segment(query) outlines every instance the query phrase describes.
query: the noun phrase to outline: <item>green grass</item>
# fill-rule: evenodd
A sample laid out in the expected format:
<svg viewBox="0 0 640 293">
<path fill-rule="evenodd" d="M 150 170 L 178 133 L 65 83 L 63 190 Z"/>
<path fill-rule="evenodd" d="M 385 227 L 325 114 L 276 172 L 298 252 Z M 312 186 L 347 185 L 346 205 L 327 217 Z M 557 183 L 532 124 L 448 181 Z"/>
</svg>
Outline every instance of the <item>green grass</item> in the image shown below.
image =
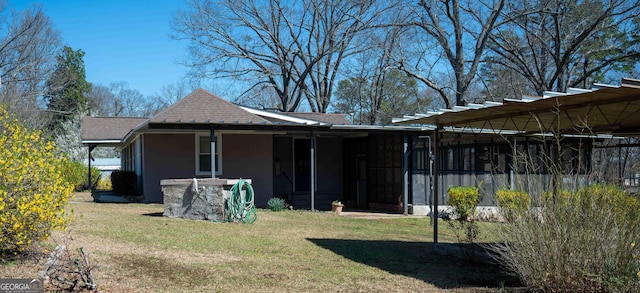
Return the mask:
<svg viewBox="0 0 640 293">
<path fill-rule="evenodd" d="M 100 266 L 94 273 L 100 290 L 106 291 L 185 292 L 245 291 L 276 292 L 323 292 L 327 291 L 368 292 L 428 292 L 449 289 L 468 291 L 479 289 L 498 290 L 500 283 L 508 278 L 500 273 L 495 267 L 481 264 L 469 264 L 450 256 L 433 253 L 432 232 L 428 218 L 366 219 L 349 218 L 328 213 L 292 211 L 274 212 L 259 209 L 257 221 L 253 224 L 216 223 L 160 217 L 163 210 L 162 205 L 127 204 L 97 204 L 77 199 L 72 205 L 77 219 L 70 228 L 70 237 L 55 237 L 71 247 L 83 246 L 90 255 L 90 260 Z M 455 235 L 442 222 L 440 237 L 441 242 L 455 242 Z M 7 276 L 7 271 L 0 267 L 0 275 Z"/>
</svg>

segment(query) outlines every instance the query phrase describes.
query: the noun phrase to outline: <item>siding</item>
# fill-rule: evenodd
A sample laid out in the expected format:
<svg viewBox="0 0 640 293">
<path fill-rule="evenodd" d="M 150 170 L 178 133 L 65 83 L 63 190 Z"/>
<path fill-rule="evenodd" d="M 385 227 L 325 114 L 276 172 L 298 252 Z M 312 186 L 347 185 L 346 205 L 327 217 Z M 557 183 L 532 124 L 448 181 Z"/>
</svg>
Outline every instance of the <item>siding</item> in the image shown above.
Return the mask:
<svg viewBox="0 0 640 293">
<path fill-rule="evenodd" d="M 239 178 L 251 179 L 254 192 L 256 206 L 261 207 L 266 207 L 267 200 L 273 196 L 273 139 L 271 134 L 223 134 L 222 143 L 222 174 L 220 178 L 234 179 Z"/>
<path fill-rule="evenodd" d="M 143 191 L 146 200 L 151 202 L 162 203 L 163 197 L 160 185 L 160 180 L 164 179 L 195 178 L 195 134 L 144 134 L 143 157 L 144 172 L 143 177 L 144 186 Z"/>
</svg>

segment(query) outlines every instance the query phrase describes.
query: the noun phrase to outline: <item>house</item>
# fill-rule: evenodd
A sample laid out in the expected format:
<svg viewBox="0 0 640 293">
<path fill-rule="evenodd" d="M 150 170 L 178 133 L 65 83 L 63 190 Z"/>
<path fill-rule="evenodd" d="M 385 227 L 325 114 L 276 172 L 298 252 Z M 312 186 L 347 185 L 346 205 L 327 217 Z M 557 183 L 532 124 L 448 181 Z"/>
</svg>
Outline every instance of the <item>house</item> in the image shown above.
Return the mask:
<svg viewBox="0 0 640 293">
<path fill-rule="evenodd" d="M 139 189 L 147 202 L 162 202 L 160 179 L 202 177 L 251 178 L 256 192 L 256 204 L 263 207 L 271 196 L 287 198 L 296 208 L 328 209 L 332 200 L 341 199 L 347 206 L 368 209 L 377 208 L 424 215 L 430 212 L 434 219 L 434 242 L 437 242 L 437 218 L 440 205 L 447 202 L 447 187 L 462 185 L 482 185 L 485 195 L 491 195 L 496 189 L 530 185 L 527 180 L 539 179 L 546 184 L 585 184 L 590 182 L 591 153 L 599 140 L 623 137 L 637 138 L 640 134 L 640 80 L 623 79 L 621 86 L 596 85 L 592 90 L 571 89 L 568 93 L 546 93 L 541 97 L 525 97 L 500 103 L 488 102 L 396 119 L 393 126 L 371 126 L 349 125 L 343 116 L 327 114 L 273 113 L 234 105 L 202 89 L 197 90 L 167 109 L 147 119 L 112 117 L 84 117 L 81 138 L 90 151 L 99 146 L 117 146 L 121 151 L 121 169 L 134 171 L 138 176 Z M 526 174 L 515 158 L 520 153 L 526 154 L 539 168 L 532 174 Z M 545 165 L 549 159 L 560 165 L 565 175 L 562 182 L 555 182 Z M 620 149 L 639 146 L 614 142 L 611 147 Z M 626 171 L 618 157 L 619 180 Z M 481 204 L 492 205 L 491 196 L 486 196 Z M 562 143 L 564 152 L 559 152 L 557 141 Z M 431 203 L 438 208 L 430 210 Z"/>
<path fill-rule="evenodd" d="M 541 97 L 525 97 L 519 100 L 506 100 L 502 103 L 489 102 L 397 119 L 395 126 L 374 126 L 350 125 L 343 115 L 315 113 L 276 113 L 237 106 L 202 89 L 197 90 L 163 111 L 147 119 L 112 117 L 84 117 L 83 122 L 83 143 L 91 149 L 100 146 L 117 146 L 121 151 L 121 169 L 136 172 L 140 192 L 148 202 L 162 202 L 160 179 L 208 177 L 252 179 L 258 206 L 265 206 L 270 197 L 282 197 L 301 209 L 329 209 L 331 200 L 339 199 L 352 208 L 377 209 L 425 215 L 431 211 L 429 204 L 447 203 L 447 187 L 463 185 L 481 186 L 484 194 L 482 205 L 494 205 L 491 196 L 496 189 L 528 186 L 525 180 L 536 179 L 548 184 L 555 184 L 549 170 L 540 167 L 534 176 L 517 176 L 525 171 L 513 160 L 517 153 L 526 153 L 544 168 L 544 158 L 560 162 L 566 175 L 563 184 L 583 184 L 590 180 L 591 154 L 594 142 L 606 137 L 635 135 L 640 132 L 638 121 L 640 82 L 625 79 L 620 87 L 602 86 L 592 90 L 573 90 L 568 93 L 549 93 Z M 551 140 L 555 134 L 562 135 L 563 153 L 559 154 Z M 576 125 L 580 121 L 587 123 L 590 127 Z"/>
<path fill-rule="evenodd" d="M 410 137 L 416 137 L 426 128 L 407 126 L 368 126 L 350 125 L 344 115 L 316 113 L 276 113 L 238 106 L 202 89 L 198 89 L 173 105 L 147 119 L 111 117 L 83 117 L 82 142 L 91 149 L 101 146 L 115 146 L 121 150 L 121 169 L 137 173 L 139 190 L 147 202 L 162 203 L 163 197 L 159 180 L 166 179 L 219 177 L 231 179 L 240 178 L 251 179 L 255 194 L 255 205 L 264 207 L 271 197 L 281 197 L 292 203 L 295 208 L 329 210 L 331 201 L 337 199 L 354 208 L 378 208 L 402 212 L 412 203 L 407 184 L 410 165 L 407 154 Z"/>
</svg>

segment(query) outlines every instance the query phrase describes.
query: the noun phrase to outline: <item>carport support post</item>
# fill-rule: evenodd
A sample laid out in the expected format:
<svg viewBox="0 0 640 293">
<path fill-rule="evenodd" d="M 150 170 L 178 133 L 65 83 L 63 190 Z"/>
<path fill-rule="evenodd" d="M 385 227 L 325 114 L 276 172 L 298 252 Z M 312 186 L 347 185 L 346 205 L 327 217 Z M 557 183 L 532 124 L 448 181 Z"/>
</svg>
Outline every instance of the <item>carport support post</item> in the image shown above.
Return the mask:
<svg viewBox="0 0 640 293">
<path fill-rule="evenodd" d="M 213 126 L 211 126 L 210 131 L 210 138 L 211 148 L 210 152 L 211 156 L 211 178 L 215 178 L 216 174 L 216 169 L 217 163 L 215 155 L 216 153 L 216 143 L 215 130 Z"/>
<path fill-rule="evenodd" d="M 315 194 L 315 139 L 315 134 L 312 128 L 310 135 L 310 198 L 311 200 L 310 205 L 311 211 L 315 211 L 315 206 L 314 202 Z"/>
<path fill-rule="evenodd" d="M 439 201 L 438 203 L 439 193 L 439 168 L 440 164 L 439 147 L 439 131 L 441 127 L 439 124 L 434 131 L 434 137 L 433 144 L 434 142 L 433 150 L 434 148 L 433 157 L 434 166 L 433 171 L 433 200 L 434 204 L 433 215 L 433 230 L 434 228 L 433 240 L 434 244 L 438 242 L 438 209 Z"/>
</svg>

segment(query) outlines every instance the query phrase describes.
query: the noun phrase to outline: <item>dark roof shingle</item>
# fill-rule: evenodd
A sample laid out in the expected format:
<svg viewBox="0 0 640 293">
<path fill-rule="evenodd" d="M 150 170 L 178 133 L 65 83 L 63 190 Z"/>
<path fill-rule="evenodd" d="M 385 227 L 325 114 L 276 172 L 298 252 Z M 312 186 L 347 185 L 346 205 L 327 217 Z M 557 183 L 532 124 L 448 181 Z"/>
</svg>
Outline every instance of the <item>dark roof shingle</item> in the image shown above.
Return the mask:
<svg viewBox="0 0 640 293">
<path fill-rule="evenodd" d="M 134 128 L 145 122 L 149 118 L 129 117 L 99 117 L 87 116 L 82 118 L 82 140 L 121 140 Z"/>
<path fill-rule="evenodd" d="M 269 123 L 268 121 L 256 115 L 252 114 L 225 100 L 205 90 L 200 88 L 185 97 L 181 100 L 150 118 L 150 123 L 222 123 L 233 124 L 237 123 L 242 124 L 254 124 Z"/>
</svg>

